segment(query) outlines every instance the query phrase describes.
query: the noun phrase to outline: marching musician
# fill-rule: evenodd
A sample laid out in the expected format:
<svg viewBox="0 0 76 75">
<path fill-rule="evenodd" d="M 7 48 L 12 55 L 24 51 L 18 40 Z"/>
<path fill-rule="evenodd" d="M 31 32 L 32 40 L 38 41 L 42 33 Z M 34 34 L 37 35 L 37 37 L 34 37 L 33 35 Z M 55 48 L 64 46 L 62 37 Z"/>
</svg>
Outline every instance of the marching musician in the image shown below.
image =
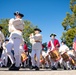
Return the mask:
<svg viewBox="0 0 76 75">
<path fill-rule="evenodd" d="M 39 28 L 36 28 L 34 29 L 34 34 L 32 34 L 30 35 L 30 41 L 32 43 L 32 53 L 31 53 L 32 66 L 31 69 L 39 70 L 39 65 L 41 65 L 39 64 L 40 63 L 40 54 L 42 49 L 42 35 L 40 34 L 41 30 Z M 35 58 L 34 59 L 35 55 L 36 55 L 37 58 L 37 62 L 35 62 Z M 35 34 L 35 35 L 34 35 Z M 36 63 L 36 64 L 35 64 Z"/>
<path fill-rule="evenodd" d="M 23 32 L 24 27 L 24 23 L 22 19 L 22 17 L 23 17 L 25 16 L 21 13 L 17 11 L 17 12 L 14 13 L 15 17 L 15 18 L 10 19 L 9 22 L 8 27 L 9 25 L 9 30 L 10 34 L 9 41 L 6 47 L 7 49 L 7 53 L 9 57 L 11 60 L 12 64 L 9 69 L 10 70 L 19 70 L 20 68 L 21 58 L 20 60 L 21 57 L 20 52 L 20 48 L 19 48 L 21 43 L 23 43 L 22 30 Z M 13 59 L 13 54 L 11 53 L 12 47 L 14 50 L 14 57 Z M 15 57 L 15 61 L 14 59 Z"/>
<path fill-rule="evenodd" d="M 52 34 L 50 35 L 51 39 L 48 43 L 48 49 L 47 53 L 49 54 L 49 52 L 55 49 L 58 49 L 60 45 L 58 40 L 54 37 L 56 37 L 56 34 Z M 57 61 L 53 61 L 51 58 L 51 69 L 53 70 L 57 70 L 58 61 L 57 63 Z"/>
<path fill-rule="evenodd" d="M 2 44 L 5 39 L 4 34 L 2 32 L 2 26 L 0 26 L 0 57 L 1 59 L 2 51 Z"/>
<path fill-rule="evenodd" d="M 73 40 L 73 48 L 75 51 L 76 53 L 76 35 Z"/>
<path fill-rule="evenodd" d="M 1 58 L 2 62 L 2 67 L 7 67 L 7 65 L 8 59 L 6 46 L 9 40 L 7 37 L 3 43 L 2 48 L 3 46 L 3 50 Z"/>
<path fill-rule="evenodd" d="M 65 53 L 67 53 L 68 55 L 69 48 L 66 44 L 64 40 L 63 42 L 62 40 L 61 45 L 59 49 L 59 51 L 61 55 Z M 62 63 L 64 67 L 64 70 L 69 69 L 67 70 L 71 69 L 70 65 L 70 61 L 69 60 L 65 62 L 66 61 L 62 59 L 64 58 L 61 58 L 61 62 L 59 63 Z M 64 56 L 65 56 L 65 55 L 64 54 Z"/>
</svg>

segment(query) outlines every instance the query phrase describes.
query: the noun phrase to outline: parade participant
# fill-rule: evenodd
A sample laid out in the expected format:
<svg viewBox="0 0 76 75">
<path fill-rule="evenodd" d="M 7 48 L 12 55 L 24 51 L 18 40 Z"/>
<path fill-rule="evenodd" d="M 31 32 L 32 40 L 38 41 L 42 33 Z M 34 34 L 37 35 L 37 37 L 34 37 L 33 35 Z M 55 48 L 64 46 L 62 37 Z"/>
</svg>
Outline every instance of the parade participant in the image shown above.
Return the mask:
<svg viewBox="0 0 76 75">
<path fill-rule="evenodd" d="M 17 11 L 17 12 L 14 13 L 15 17 L 15 19 L 13 18 L 9 20 L 9 25 L 8 23 L 9 29 L 10 34 L 9 41 L 6 47 L 7 47 L 7 53 L 9 57 L 11 60 L 12 64 L 9 69 L 10 70 L 19 70 L 21 61 L 21 57 L 20 53 L 21 55 L 20 50 L 20 44 L 23 43 L 22 30 L 23 32 L 24 27 L 24 23 L 22 19 L 23 16 L 24 18 L 24 15 Z M 12 52 L 11 54 L 12 47 L 14 50 L 14 58 L 13 57 Z M 15 61 L 14 59 L 15 58 Z"/>
<path fill-rule="evenodd" d="M 54 51 L 52 50 L 57 49 L 58 51 L 59 45 L 60 47 L 59 41 L 55 38 L 56 34 L 52 34 L 50 35 L 51 39 L 48 44 L 48 49 L 47 54 L 49 54 L 49 52 Z M 55 61 L 51 59 L 51 69 L 53 70 L 57 70 L 58 61 Z"/>
<path fill-rule="evenodd" d="M 28 47 L 25 41 L 23 47 L 23 48 L 25 52 L 28 52 Z"/>
<path fill-rule="evenodd" d="M 4 41 L 3 43 L 2 47 L 3 45 L 3 50 L 1 58 L 2 62 L 2 67 L 7 67 L 8 57 L 6 52 L 7 52 L 6 46 L 9 40 L 10 39 L 5 39 L 5 43 Z"/>
<path fill-rule="evenodd" d="M 42 49 L 42 35 L 40 34 L 41 30 L 39 28 L 36 28 L 34 30 L 35 35 L 34 34 L 30 35 L 30 41 L 32 43 L 32 53 L 31 53 L 32 66 L 31 69 L 39 70 L 39 66 L 40 64 L 39 63 L 40 63 L 40 54 Z M 34 58 L 35 56 L 36 55 L 37 58 L 37 61 L 35 62 L 35 58 Z M 36 64 L 35 64 L 36 63 Z"/>
<path fill-rule="evenodd" d="M 76 53 L 76 35 L 73 40 L 73 48 L 75 51 Z"/>
<path fill-rule="evenodd" d="M 4 34 L 2 32 L 2 26 L 0 26 L 0 59 L 1 57 L 3 48 L 2 50 L 2 44 L 5 39 Z"/>
<path fill-rule="evenodd" d="M 64 40 L 63 42 L 62 40 L 61 45 L 59 49 L 59 53 L 60 51 L 61 56 L 65 53 L 67 53 L 68 55 L 69 48 L 66 44 Z M 70 62 L 68 59 L 66 62 L 62 56 L 61 62 L 63 65 L 65 70 L 68 69 L 68 70 L 71 69 Z M 65 54 L 64 56 L 66 57 Z"/>
</svg>

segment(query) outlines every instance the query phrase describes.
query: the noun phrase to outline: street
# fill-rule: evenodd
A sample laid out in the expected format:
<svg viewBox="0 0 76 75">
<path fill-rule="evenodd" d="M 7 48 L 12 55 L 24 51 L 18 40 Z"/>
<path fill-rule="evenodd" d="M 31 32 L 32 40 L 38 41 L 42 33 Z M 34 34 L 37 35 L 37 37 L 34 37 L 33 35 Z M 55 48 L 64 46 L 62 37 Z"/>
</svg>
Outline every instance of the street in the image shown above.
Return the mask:
<svg viewBox="0 0 76 75">
<path fill-rule="evenodd" d="M 60 69 L 56 70 L 46 69 L 40 69 L 39 71 L 31 70 L 27 69 L 29 68 L 22 68 L 18 71 L 9 71 L 8 68 L 0 68 L 0 75 L 76 75 L 76 70 L 66 70 Z"/>
</svg>

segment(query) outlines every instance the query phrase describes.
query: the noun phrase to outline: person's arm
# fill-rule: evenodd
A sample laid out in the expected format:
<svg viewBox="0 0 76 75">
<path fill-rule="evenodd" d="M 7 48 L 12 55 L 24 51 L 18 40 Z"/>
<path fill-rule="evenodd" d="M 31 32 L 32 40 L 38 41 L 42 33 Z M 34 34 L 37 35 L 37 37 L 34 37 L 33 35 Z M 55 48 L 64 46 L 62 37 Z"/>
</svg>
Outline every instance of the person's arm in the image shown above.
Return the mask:
<svg viewBox="0 0 76 75">
<path fill-rule="evenodd" d="M 12 32 L 14 30 L 13 27 L 14 29 L 13 24 L 14 18 L 13 18 L 9 20 L 8 29 L 9 32 Z"/>
<path fill-rule="evenodd" d="M 57 48 L 60 47 L 59 41 L 57 39 L 56 41 L 56 46 Z"/>
</svg>

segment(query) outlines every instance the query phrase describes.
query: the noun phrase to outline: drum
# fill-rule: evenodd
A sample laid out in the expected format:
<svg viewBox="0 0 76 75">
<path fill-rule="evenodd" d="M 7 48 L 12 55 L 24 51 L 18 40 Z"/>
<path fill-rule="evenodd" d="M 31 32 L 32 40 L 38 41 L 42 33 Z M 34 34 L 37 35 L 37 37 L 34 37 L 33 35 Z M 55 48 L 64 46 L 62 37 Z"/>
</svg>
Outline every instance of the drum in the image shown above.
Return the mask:
<svg viewBox="0 0 76 75">
<path fill-rule="evenodd" d="M 69 56 L 66 52 L 61 55 L 64 61 L 69 61 Z"/>
<path fill-rule="evenodd" d="M 21 55 L 21 61 L 23 62 L 27 60 L 28 58 L 26 53 L 24 52 L 22 52 Z"/>
<path fill-rule="evenodd" d="M 55 50 L 50 51 L 50 55 L 52 60 L 57 61 L 61 58 L 59 53 L 58 49 L 53 49 Z"/>
<path fill-rule="evenodd" d="M 76 66 L 76 60 L 72 59 L 71 58 L 70 63 L 74 66 Z"/>
<path fill-rule="evenodd" d="M 40 57 L 40 63 L 45 64 L 45 59 L 41 54 Z"/>
</svg>

